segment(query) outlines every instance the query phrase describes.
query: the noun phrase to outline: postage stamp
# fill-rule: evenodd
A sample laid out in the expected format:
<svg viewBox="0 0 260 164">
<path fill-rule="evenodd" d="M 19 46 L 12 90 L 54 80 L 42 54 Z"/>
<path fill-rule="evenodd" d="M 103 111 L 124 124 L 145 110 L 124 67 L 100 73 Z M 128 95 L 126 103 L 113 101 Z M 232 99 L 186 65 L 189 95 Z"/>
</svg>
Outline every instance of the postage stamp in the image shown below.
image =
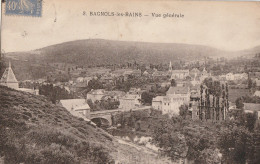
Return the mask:
<svg viewBox="0 0 260 164">
<path fill-rule="evenodd" d="M 26 16 L 41 17 L 42 15 L 42 0 L 6 0 L 6 8 L 5 6 L 6 11 L 5 14 L 8 15 L 21 15 Z"/>
</svg>

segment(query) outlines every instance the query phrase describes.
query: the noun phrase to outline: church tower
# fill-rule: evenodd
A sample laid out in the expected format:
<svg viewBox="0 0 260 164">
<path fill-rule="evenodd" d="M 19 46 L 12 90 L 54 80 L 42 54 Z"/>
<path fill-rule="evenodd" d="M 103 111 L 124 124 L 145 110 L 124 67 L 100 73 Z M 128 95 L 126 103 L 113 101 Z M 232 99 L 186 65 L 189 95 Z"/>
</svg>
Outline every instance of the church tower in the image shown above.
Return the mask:
<svg viewBox="0 0 260 164">
<path fill-rule="evenodd" d="M 7 68 L 6 69 L 2 76 L 2 78 L 0 80 L 0 85 L 6 86 L 10 88 L 17 89 L 19 88 L 19 85 L 17 80 L 15 76 L 11 67 L 11 63 L 9 61 L 9 67 Z"/>
</svg>

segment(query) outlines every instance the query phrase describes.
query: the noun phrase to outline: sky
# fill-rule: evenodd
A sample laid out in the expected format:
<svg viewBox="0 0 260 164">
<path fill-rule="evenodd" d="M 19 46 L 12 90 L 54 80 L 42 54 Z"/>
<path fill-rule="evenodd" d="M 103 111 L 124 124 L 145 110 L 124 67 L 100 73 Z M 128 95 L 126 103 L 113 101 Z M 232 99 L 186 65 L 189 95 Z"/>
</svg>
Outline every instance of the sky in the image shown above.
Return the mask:
<svg viewBox="0 0 260 164">
<path fill-rule="evenodd" d="M 191 1 L 143 0 L 139 1 L 115 0 L 110 1 L 100 0 L 93 1 L 89 0 L 43 0 L 42 17 L 6 16 L 3 12 L 2 18 L 1 49 L 5 52 L 28 51 L 64 42 L 83 39 L 103 39 L 127 41 L 135 41 L 148 42 L 196 44 L 209 46 L 223 50 L 232 51 L 237 51 L 252 48 L 260 45 L 260 2 L 221 2 Z M 140 12 L 144 15 L 150 15 L 139 18 L 135 17 L 99 16 L 94 17 L 89 15 L 89 11 L 96 12 L 100 11 L 117 12 Z M 153 18 L 151 13 L 158 13 L 162 14 L 169 13 L 183 14 L 185 18 Z M 85 10 L 87 16 L 82 14 Z"/>
</svg>

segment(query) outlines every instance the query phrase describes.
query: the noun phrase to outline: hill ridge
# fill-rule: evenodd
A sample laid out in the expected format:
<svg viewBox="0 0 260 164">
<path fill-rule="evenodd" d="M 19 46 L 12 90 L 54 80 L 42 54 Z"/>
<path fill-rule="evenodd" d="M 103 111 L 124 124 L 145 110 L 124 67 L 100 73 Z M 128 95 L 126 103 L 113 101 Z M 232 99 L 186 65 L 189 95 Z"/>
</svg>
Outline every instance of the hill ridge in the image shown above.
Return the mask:
<svg viewBox="0 0 260 164">
<path fill-rule="evenodd" d="M 197 59 L 204 56 L 214 57 L 215 56 L 223 56 L 232 52 L 222 51 L 212 47 L 201 45 L 193 45 L 181 43 L 162 43 L 140 42 L 123 41 L 119 41 L 100 39 L 85 39 L 83 40 L 78 40 L 61 43 L 40 48 L 33 51 L 27 52 L 11 53 L 7 53 L 7 56 L 14 56 L 19 57 L 19 54 L 27 59 L 34 58 L 37 60 L 48 62 L 65 62 L 69 63 L 85 65 L 102 64 L 110 64 L 125 63 L 132 60 L 136 60 L 142 63 L 165 63 L 170 60 L 174 60 Z"/>
</svg>

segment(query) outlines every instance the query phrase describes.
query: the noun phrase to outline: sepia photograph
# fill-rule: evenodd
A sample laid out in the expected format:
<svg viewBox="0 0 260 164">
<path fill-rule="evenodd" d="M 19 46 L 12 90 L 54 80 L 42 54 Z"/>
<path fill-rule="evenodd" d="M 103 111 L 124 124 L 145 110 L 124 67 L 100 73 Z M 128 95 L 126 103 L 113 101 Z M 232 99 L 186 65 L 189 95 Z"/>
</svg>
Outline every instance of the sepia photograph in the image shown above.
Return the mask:
<svg viewBox="0 0 260 164">
<path fill-rule="evenodd" d="M 260 2 L 252 1 L 205 1 L 137 0 L 1 0 L 0 89 L 0 164 L 260 164 L 260 159 Z"/>
</svg>

